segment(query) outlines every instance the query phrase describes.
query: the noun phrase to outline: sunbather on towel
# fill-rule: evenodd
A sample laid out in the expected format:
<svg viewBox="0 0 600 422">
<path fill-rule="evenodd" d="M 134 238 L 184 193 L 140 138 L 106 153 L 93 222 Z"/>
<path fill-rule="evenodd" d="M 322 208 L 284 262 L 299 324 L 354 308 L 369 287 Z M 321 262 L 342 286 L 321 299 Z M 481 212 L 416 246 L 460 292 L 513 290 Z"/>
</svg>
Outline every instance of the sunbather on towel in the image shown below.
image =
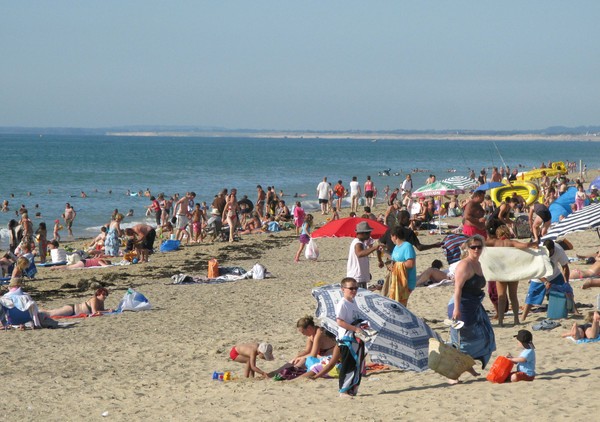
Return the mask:
<svg viewBox="0 0 600 422">
<path fill-rule="evenodd" d="M 583 339 L 593 339 L 597 338 L 600 333 L 600 315 L 598 311 L 589 311 L 585 318 L 585 324 L 579 325 L 575 322 L 572 327 L 571 330 L 566 332 L 561 335 L 563 337 L 572 337 L 576 340 Z"/>
<path fill-rule="evenodd" d="M 50 317 L 59 316 L 71 316 L 85 314 L 94 316 L 112 312 L 112 309 L 105 309 L 105 300 L 109 294 L 107 289 L 103 288 L 98 288 L 93 297 L 83 303 L 77 304 L 66 305 L 60 308 L 49 310 L 40 310 L 40 313 Z"/>
<path fill-rule="evenodd" d="M 110 261 L 106 259 L 102 258 L 89 258 L 87 259 L 82 259 L 74 264 L 55 266 L 50 269 L 52 270 L 65 269 L 69 270 L 102 266 L 100 267 L 108 266 L 112 265 Z"/>
</svg>

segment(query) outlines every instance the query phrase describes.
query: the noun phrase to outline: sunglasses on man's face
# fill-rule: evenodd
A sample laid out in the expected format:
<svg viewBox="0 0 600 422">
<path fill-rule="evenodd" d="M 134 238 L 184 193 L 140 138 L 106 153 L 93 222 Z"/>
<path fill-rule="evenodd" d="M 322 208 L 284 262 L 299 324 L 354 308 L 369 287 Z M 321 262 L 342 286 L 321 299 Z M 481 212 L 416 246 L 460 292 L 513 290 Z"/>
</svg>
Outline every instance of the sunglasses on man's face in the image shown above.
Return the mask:
<svg viewBox="0 0 600 422">
<path fill-rule="evenodd" d="M 481 245 L 473 245 L 468 247 L 470 248 L 468 249 L 475 250 L 480 250 L 484 247 Z"/>
<path fill-rule="evenodd" d="M 343 287 L 346 289 L 353 291 L 357 291 L 358 289 L 358 287 Z"/>
</svg>

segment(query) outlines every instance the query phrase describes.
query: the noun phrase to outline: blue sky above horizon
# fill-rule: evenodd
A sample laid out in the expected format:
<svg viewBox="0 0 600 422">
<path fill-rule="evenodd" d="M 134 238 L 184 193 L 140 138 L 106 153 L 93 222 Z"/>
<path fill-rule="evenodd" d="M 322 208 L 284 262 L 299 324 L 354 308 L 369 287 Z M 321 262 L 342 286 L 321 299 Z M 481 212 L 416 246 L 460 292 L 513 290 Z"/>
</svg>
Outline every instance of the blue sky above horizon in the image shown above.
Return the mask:
<svg viewBox="0 0 600 422">
<path fill-rule="evenodd" d="M 487 129 L 492 130 L 539 129 L 555 125 L 574 126 L 599 124 L 600 27 L 596 21 L 600 13 L 599 1 L 565 1 L 376 1 L 181 1 L 169 2 L 150 0 L 86 2 L 33 0 L 26 2 L 3 2 L 0 6 L 0 49 L 3 61 L 0 89 L 0 126 L 95 127 L 126 125 L 191 125 L 235 128 L 295 130 Z"/>
</svg>

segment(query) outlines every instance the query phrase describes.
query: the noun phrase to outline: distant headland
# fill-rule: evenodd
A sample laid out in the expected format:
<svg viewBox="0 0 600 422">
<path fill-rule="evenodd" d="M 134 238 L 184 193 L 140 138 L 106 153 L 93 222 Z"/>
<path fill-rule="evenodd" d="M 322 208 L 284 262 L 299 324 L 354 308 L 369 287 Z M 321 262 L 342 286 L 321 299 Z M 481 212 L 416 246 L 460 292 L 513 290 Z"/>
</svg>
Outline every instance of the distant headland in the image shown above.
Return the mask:
<svg viewBox="0 0 600 422">
<path fill-rule="evenodd" d="M 108 136 L 157 137 L 232 137 L 245 138 L 334 139 L 357 139 L 374 141 L 383 140 L 444 140 L 517 141 L 600 141 L 600 126 L 588 126 L 572 127 L 556 126 L 538 130 L 516 130 L 512 131 L 476 130 L 335 130 L 307 130 L 233 129 L 217 127 L 193 126 L 167 126 L 137 125 L 100 128 L 36 127 L 0 127 L 0 135 L 35 135 Z"/>
</svg>

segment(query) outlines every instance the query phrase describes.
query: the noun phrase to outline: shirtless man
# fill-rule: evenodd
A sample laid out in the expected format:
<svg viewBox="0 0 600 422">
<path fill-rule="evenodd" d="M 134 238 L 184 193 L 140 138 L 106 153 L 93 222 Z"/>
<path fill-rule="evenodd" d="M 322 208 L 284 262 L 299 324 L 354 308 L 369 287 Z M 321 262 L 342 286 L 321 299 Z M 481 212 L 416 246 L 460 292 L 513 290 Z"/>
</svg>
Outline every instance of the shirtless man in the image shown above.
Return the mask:
<svg viewBox="0 0 600 422">
<path fill-rule="evenodd" d="M 139 262 L 148 262 L 148 255 L 153 252 L 153 247 L 156 236 L 156 231 L 151 225 L 143 224 L 138 224 L 130 228 L 125 229 L 125 234 L 131 238 L 132 246 L 136 248 L 139 258 L 140 256 Z"/>
<path fill-rule="evenodd" d="M 485 224 L 486 220 L 485 215 L 485 211 L 481 205 L 484 200 L 485 195 L 485 191 L 475 191 L 472 195 L 471 200 L 466 205 L 464 209 L 463 226 L 463 233 L 468 236 L 472 236 L 476 234 L 479 234 L 485 238 L 487 238 L 487 234 Z"/>
<path fill-rule="evenodd" d="M 174 213 L 176 217 L 176 239 L 182 241 L 184 233 L 187 233 L 187 226 L 189 221 L 188 214 L 188 207 L 190 199 L 188 191 L 182 198 L 178 200 L 174 207 Z M 188 233 L 188 243 L 190 238 Z"/>
<path fill-rule="evenodd" d="M 65 226 L 67 227 L 68 231 L 68 235 L 73 238 L 72 226 L 73 222 L 76 217 L 76 212 L 70 204 L 71 203 L 66 203 L 66 207 L 65 209 L 64 216 Z"/>
<path fill-rule="evenodd" d="M 502 178 L 502 176 L 499 172 L 497 167 L 493 167 L 491 177 L 491 182 L 501 182 Z"/>
</svg>

